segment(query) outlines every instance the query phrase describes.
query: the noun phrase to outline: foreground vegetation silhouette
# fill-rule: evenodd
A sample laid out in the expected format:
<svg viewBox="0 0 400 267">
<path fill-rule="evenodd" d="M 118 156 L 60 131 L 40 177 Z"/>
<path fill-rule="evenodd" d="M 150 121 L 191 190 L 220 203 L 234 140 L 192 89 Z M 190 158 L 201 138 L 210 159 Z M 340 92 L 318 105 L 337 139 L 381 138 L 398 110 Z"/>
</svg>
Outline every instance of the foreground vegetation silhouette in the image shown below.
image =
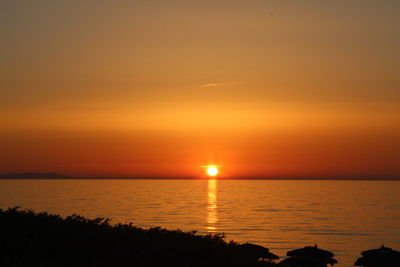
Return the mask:
<svg viewBox="0 0 400 267">
<path fill-rule="evenodd" d="M 193 232 L 183 232 L 179 230 L 168 230 L 160 228 L 142 229 L 129 224 L 123 224 L 111 225 L 108 219 L 99 218 L 91 220 L 78 215 L 74 215 L 64 218 L 46 213 L 36 213 L 32 211 L 15 208 L 6 210 L 0 210 L 0 266 L 141 266 L 146 267 L 161 266 L 277 266 L 271 261 L 278 258 L 263 247 L 251 244 L 239 244 L 235 242 L 225 242 L 223 234 L 200 235 Z"/>
<path fill-rule="evenodd" d="M 4 267 L 37 266 L 78 266 L 138 266 L 142 267 L 165 266 L 183 266 L 187 267 L 208 266 L 250 266 L 313 267 L 323 267 L 337 263 L 333 253 L 319 248 L 315 245 L 293 250 L 287 253 L 288 258 L 276 263 L 279 257 L 264 247 L 249 243 L 240 244 L 233 241 L 226 242 L 223 234 L 216 234 L 200 235 L 195 232 L 183 232 L 179 230 L 168 230 L 160 228 L 142 229 L 129 224 L 121 224 L 111 225 L 108 219 L 99 218 L 90 220 L 78 215 L 74 215 L 64 218 L 46 213 L 38 213 L 28 210 L 20 210 L 16 208 L 11 208 L 7 210 L 0 210 L 0 266 Z M 362 252 L 362 256 L 354 264 L 359 266 L 380 267 L 400 267 L 400 252 L 383 246 L 379 248 Z"/>
</svg>

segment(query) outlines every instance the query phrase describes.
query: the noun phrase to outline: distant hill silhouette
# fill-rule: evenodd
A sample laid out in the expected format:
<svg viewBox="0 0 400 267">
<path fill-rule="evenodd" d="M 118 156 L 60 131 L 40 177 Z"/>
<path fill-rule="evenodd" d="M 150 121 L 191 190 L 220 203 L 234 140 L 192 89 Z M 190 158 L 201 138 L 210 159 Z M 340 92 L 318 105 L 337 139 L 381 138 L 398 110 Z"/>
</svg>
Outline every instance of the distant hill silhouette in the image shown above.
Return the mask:
<svg viewBox="0 0 400 267">
<path fill-rule="evenodd" d="M 0 174 L 0 179 L 58 179 L 75 178 L 70 176 L 65 175 L 61 175 L 56 173 L 14 173 L 10 174 Z"/>
</svg>

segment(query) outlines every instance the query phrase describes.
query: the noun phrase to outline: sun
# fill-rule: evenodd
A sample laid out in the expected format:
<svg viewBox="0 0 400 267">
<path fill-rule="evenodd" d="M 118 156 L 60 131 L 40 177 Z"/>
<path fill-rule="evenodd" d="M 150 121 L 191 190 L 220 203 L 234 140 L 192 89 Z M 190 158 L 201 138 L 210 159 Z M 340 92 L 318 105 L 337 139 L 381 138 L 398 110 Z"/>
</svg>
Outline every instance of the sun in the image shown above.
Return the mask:
<svg viewBox="0 0 400 267">
<path fill-rule="evenodd" d="M 208 166 L 207 167 L 206 172 L 208 176 L 213 177 L 218 175 L 219 171 L 218 167 L 214 165 L 210 165 Z"/>
</svg>

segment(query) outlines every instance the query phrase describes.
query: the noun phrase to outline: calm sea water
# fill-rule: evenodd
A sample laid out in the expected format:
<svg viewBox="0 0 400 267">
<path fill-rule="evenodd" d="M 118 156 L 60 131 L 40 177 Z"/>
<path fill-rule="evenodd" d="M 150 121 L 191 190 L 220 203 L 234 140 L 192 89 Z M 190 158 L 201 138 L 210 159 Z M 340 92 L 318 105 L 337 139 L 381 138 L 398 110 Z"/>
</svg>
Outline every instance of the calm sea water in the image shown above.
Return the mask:
<svg viewBox="0 0 400 267">
<path fill-rule="evenodd" d="M 282 256 L 289 250 L 317 243 L 321 247 L 334 252 L 340 266 L 351 266 L 362 250 L 376 248 L 383 244 L 400 250 L 400 181 L 296 181 L 242 180 L 0 180 L 0 208 L 17 206 L 64 215 L 81 214 L 90 218 L 101 217 L 111 218 L 113 222 L 131 222 L 138 226 L 145 227 L 159 226 L 171 229 L 195 230 L 201 233 L 222 232 L 227 233 L 227 239 L 243 242 L 253 242 L 270 248 L 272 252 Z"/>
</svg>

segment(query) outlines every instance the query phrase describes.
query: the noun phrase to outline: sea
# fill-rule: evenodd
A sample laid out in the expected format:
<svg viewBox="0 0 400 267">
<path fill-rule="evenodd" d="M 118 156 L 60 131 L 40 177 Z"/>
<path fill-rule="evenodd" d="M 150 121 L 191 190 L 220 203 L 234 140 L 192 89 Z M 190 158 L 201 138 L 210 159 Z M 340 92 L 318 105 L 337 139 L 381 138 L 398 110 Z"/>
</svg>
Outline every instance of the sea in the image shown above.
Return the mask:
<svg viewBox="0 0 400 267">
<path fill-rule="evenodd" d="M 361 181 L 303 180 L 210 180 L 150 179 L 66 180 L 0 180 L 0 209 L 17 206 L 39 212 L 48 212 L 65 216 L 77 214 L 90 218 L 104 217 L 112 219 L 111 223 L 132 223 L 136 226 L 147 228 L 158 227 L 188 231 L 196 231 L 201 234 L 216 233 L 225 233 L 227 241 L 250 242 L 267 247 L 272 252 L 282 257 L 290 250 L 316 244 L 321 248 L 332 251 L 339 262 L 337 266 L 351 266 L 360 255 L 361 251 L 379 247 L 383 244 L 394 249 L 400 250 L 400 181 Z"/>
</svg>

